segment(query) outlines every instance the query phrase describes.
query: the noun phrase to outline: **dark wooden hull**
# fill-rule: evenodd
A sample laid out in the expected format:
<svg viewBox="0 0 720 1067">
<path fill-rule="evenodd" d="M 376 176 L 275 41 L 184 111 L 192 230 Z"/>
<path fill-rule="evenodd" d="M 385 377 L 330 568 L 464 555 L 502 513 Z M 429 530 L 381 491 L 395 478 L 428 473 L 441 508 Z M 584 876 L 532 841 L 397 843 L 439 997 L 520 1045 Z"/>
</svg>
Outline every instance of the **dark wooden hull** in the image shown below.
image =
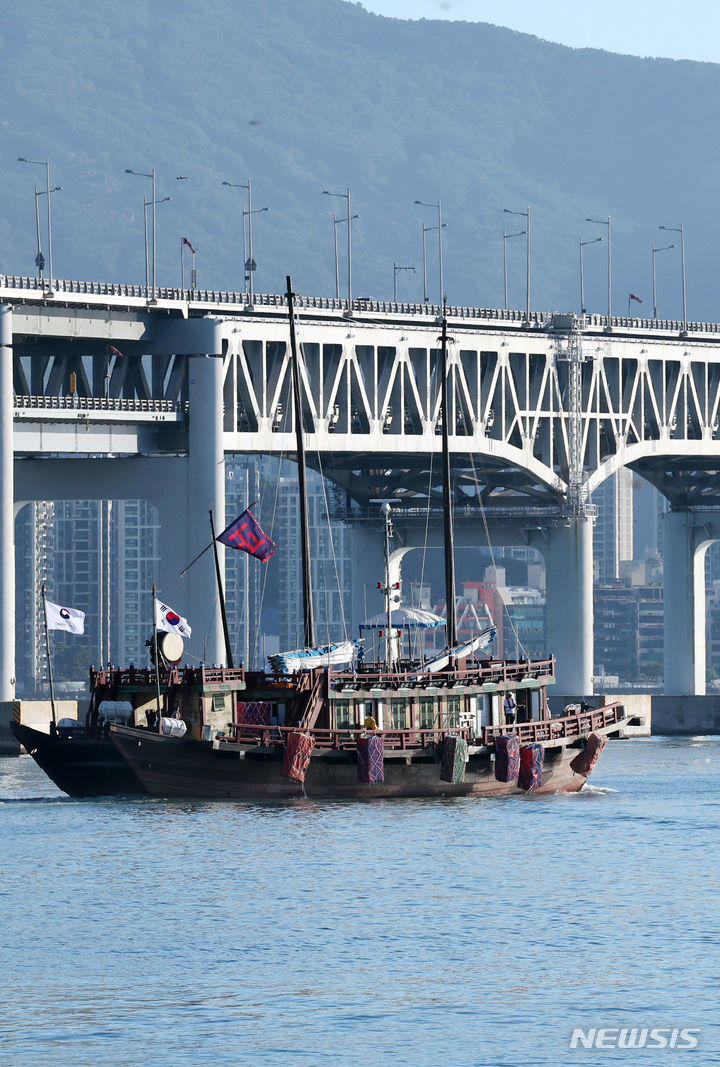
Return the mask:
<svg viewBox="0 0 720 1067">
<path fill-rule="evenodd" d="M 72 736 L 53 736 L 16 722 L 11 722 L 11 729 L 20 743 L 55 784 L 64 792 L 73 797 L 84 798 L 117 795 L 136 795 L 145 793 L 145 789 L 108 737 L 99 738 L 77 733 Z"/>
<path fill-rule="evenodd" d="M 384 769 L 385 779 L 382 783 L 366 784 L 359 781 L 355 751 L 337 750 L 316 750 L 309 764 L 304 785 L 281 776 L 281 752 L 277 748 L 261 747 L 222 751 L 207 742 L 167 737 L 122 726 L 112 726 L 112 741 L 150 794 L 162 797 L 265 800 L 288 799 L 304 796 L 320 799 L 375 799 L 379 798 L 464 796 L 495 797 L 523 793 L 516 784 L 496 781 L 488 748 L 470 757 L 463 783 L 452 784 L 440 779 L 440 759 L 426 750 L 404 754 L 386 754 Z M 546 748 L 542 785 L 536 792 L 540 794 L 579 791 L 587 777 L 573 771 L 569 764 L 579 751 L 578 746 L 558 746 Z"/>
</svg>

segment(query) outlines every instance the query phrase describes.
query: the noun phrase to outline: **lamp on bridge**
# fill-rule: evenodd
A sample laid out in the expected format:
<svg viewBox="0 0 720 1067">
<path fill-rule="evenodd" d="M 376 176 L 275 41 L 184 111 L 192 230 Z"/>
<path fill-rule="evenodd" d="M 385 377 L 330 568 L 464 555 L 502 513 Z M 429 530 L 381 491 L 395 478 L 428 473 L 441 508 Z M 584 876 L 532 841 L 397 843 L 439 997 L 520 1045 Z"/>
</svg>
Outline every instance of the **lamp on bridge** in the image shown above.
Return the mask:
<svg viewBox="0 0 720 1067">
<path fill-rule="evenodd" d="M 41 281 L 45 263 L 45 258 L 43 254 L 42 247 L 40 223 L 39 202 L 39 197 L 47 194 L 47 190 L 39 190 L 35 185 L 35 211 L 37 252 L 35 262 L 38 269 L 38 277 Z M 63 186 L 57 186 L 50 189 L 50 195 L 58 191 L 62 191 Z"/>
<path fill-rule="evenodd" d="M 508 273 L 507 250 L 507 240 L 526 235 L 526 229 L 515 233 L 507 233 L 507 231 L 503 231 L 503 264 L 504 286 L 504 309 L 508 310 Z"/>
<path fill-rule="evenodd" d="M 609 331 L 612 327 L 612 230 L 611 225 L 612 219 L 609 214 L 606 220 L 587 218 L 584 221 L 594 224 L 607 226 L 608 234 L 607 238 L 608 242 L 608 256 L 607 260 L 608 274 L 608 318 L 607 327 Z"/>
<path fill-rule="evenodd" d="M 439 284 L 440 288 L 439 297 L 439 306 L 442 309 L 445 298 L 444 283 L 443 258 L 443 236 L 442 232 L 445 225 L 442 221 L 442 206 L 440 198 L 437 203 L 427 203 L 419 200 L 415 200 L 415 205 L 436 209 L 438 213 L 438 226 L 431 229 L 438 229 L 439 278 Z M 424 236 L 426 231 L 422 234 Z"/>
<path fill-rule="evenodd" d="M 152 203 L 144 197 L 144 239 L 145 261 L 145 282 L 146 290 L 149 286 L 149 261 L 148 238 L 148 230 L 147 209 Z M 166 196 L 155 201 L 155 205 L 172 201 L 172 196 Z"/>
<path fill-rule="evenodd" d="M 253 306 L 254 288 L 254 272 L 257 268 L 253 255 L 253 229 L 252 216 L 255 214 L 269 212 L 268 206 L 258 209 L 252 209 L 252 184 L 249 177 L 246 183 L 234 183 L 224 180 L 221 185 L 229 187 L 245 189 L 248 194 L 248 207 L 242 211 L 242 240 L 244 271 L 244 291 L 248 293 L 249 307 Z M 246 230 L 245 223 L 246 217 L 248 221 L 247 230 L 247 252 L 246 249 Z"/>
<path fill-rule="evenodd" d="M 25 157 L 18 157 L 17 161 L 27 164 L 32 165 L 44 166 L 46 171 L 47 218 L 48 242 L 48 291 L 47 295 L 53 296 L 53 268 L 52 245 L 52 225 L 51 202 L 51 194 L 53 191 L 50 184 L 50 168 L 49 157 L 46 156 L 45 161 L 38 161 L 29 159 Z M 39 258 L 43 255 L 39 252 L 37 263 L 39 268 Z M 37 195 L 36 197 L 36 207 L 37 205 Z"/>
<path fill-rule="evenodd" d="M 529 324 L 530 320 L 531 288 L 531 209 L 529 205 L 525 211 L 520 211 L 508 209 L 504 209 L 504 213 L 526 217 L 526 319 Z"/>
<path fill-rule="evenodd" d="M 348 314 L 352 314 L 352 223 L 353 219 L 360 216 L 353 216 L 351 209 L 351 189 L 348 187 L 345 193 L 338 193 L 328 190 L 323 190 L 321 195 L 343 198 L 347 200 L 347 249 L 348 271 L 347 289 L 348 309 Z"/>
<path fill-rule="evenodd" d="M 598 237 L 594 239 L 583 241 L 581 237 L 579 240 L 579 255 L 580 277 L 580 294 L 581 314 L 586 314 L 584 286 L 584 267 L 583 248 L 588 245 L 598 243 L 602 241 L 602 237 Z"/>
<path fill-rule="evenodd" d="M 152 205 L 153 209 L 152 214 L 152 291 L 151 298 L 154 303 L 156 294 L 156 266 L 157 262 L 156 249 L 156 205 L 158 201 L 156 199 L 156 171 L 154 167 L 151 172 L 137 172 L 131 168 L 126 168 L 124 173 L 136 176 L 146 177 L 152 181 L 152 195 L 151 199 L 148 203 Z M 147 235 L 146 237 L 146 249 L 147 247 Z M 147 285 L 147 276 L 146 278 L 146 287 Z"/>
<path fill-rule="evenodd" d="M 338 251 L 337 228 L 338 224 L 348 222 L 348 218 L 338 218 L 334 212 L 333 215 L 334 245 L 335 286 L 335 293 L 336 299 L 340 299 L 339 286 L 339 264 Z M 358 213 L 354 213 L 352 217 L 353 220 L 360 217 Z"/>
<path fill-rule="evenodd" d="M 400 272 L 411 272 L 415 273 L 416 269 L 414 266 L 404 265 L 399 265 L 395 263 L 393 265 L 393 299 L 396 304 L 397 302 L 397 277 Z"/>
<path fill-rule="evenodd" d="M 652 246 L 652 285 L 653 307 L 653 318 L 657 321 L 657 305 L 656 282 L 656 253 L 672 249 L 676 246 L 673 244 L 666 246 L 658 247 Z"/>
<path fill-rule="evenodd" d="M 659 229 L 668 232 L 676 232 L 680 234 L 681 260 L 682 294 L 683 322 L 683 333 L 687 333 L 686 284 L 685 257 L 684 232 L 684 224 L 681 223 L 680 227 L 668 227 L 660 224 Z"/>
</svg>

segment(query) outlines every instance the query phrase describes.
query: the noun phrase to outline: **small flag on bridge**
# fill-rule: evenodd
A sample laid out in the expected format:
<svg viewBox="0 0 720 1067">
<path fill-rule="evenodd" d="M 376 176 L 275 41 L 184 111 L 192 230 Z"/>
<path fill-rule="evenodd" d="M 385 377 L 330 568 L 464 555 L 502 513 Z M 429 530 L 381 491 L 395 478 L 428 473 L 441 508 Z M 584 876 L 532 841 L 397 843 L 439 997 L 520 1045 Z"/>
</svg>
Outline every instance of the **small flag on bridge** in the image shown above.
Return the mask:
<svg viewBox="0 0 720 1067">
<path fill-rule="evenodd" d="M 274 555 L 277 546 L 263 531 L 250 509 L 246 509 L 243 513 L 236 518 L 222 533 L 218 535 L 217 540 L 229 547 L 244 551 L 266 563 Z"/>
<path fill-rule="evenodd" d="M 125 358 L 123 353 L 114 346 L 109 344 L 108 349 L 109 355 L 114 355 L 120 358 Z"/>
<path fill-rule="evenodd" d="M 629 293 L 629 300 L 631 301 L 635 301 L 639 303 L 643 303 L 642 299 L 633 293 Z"/>
<path fill-rule="evenodd" d="M 182 244 L 187 246 L 193 254 L 196 254 L 196 250 L 193 246 L 190 241 L 187 237 L 182 237 Z"/>
</svg>

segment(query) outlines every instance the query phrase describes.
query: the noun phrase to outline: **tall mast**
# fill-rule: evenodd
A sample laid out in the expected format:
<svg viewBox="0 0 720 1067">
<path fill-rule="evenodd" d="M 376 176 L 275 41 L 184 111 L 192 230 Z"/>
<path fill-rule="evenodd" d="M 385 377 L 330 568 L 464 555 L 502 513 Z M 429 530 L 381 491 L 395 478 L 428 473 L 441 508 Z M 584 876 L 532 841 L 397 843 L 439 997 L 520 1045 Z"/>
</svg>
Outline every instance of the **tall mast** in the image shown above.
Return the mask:
<svg viewBox="0 0 720 1067">
<path fill-rule="evenodd" d="M 384 584 L 384 594 L 386 615 L 385 640 L 385 655 L 386 667 L 388 671 L 394 670 L 393 641 L 393 635 L 391 626 L 392 616 L 392 608 L 390 578 L 390 556 L 391 552 L 390 541 L 392 534 L 392 520 L 390 503 L 386 502 L 381 506 L 385 518 L 384 541 L 384 561 L 385 565 Z"/>
<path fill-rule="evenodd" d="M 442 431 L 443 489 L 444 554 L 446 598 L 446 639 L 448 648 L 453 648 L 457 643 L 457 628 L 455 592 L 454 537 L 453 510 L 450 465 L 448 419 L 449 415 L 447 377 L 447 323 L 445 303 L 443 303 L 443 310 L 441 340 L 441 409 Z"/>
<path fill-rule="evenodd" d="M 211 508 L 209 512 L 211 535 L 213 548 L 217 587 L 220 605 L 226 656 L 226 663 L 228 668 L 234 667 L 227 617 L 225 600 L 222 576 L 218 554 L 217 541 L 215 530 L 213 510 Z"/>
<path fill-rule="evenodd" d="M 315 633 L 313 609 L 309 527 L 304 433 L 294 314 L 291 275 L 286 277 L 289 316 L 294 413 L 298 474 L 302 570 L 304 631 L 304 644 L 307 649 L 315 646 Z"/>
</svg>

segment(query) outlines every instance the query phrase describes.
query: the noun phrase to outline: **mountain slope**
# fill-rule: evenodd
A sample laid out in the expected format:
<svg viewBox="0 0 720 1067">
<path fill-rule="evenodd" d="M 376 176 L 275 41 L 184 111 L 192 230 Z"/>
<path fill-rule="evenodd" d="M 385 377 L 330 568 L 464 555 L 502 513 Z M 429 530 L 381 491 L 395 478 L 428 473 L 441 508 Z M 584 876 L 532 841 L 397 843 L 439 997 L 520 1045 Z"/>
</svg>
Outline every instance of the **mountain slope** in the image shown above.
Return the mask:
<svg viewBox="0 0 720 1067">
<path fill-rule="evenodd" d="M 504 216 L 501 209 L 533 206 L 534 307 L 577 307 L 577 235 L 604 233 L 583 223 L 586 216 L 614 215 L 616 311 L 623 311 L 629 288 L 649 300 L 650 243 L 668 244 L 657 223 L 687 226 L 689 312 L 693 317 L 718 317 L 714 276 L 719 227 L 713 205 L 720 155 L 715 135 L 720 106 L 720 68 L 714 65 L 632 58 L 588 50 L 576 51 L 486 24 L 390 21 L 338 0 L 177 2 L 128 0 L 121 6 L 101 0 L 91 9 L 77 0 L 61 0 L 8 10 L 0 31 L 0 83 L 4 105 L 0 122 L 4 202 L 0 215 L 0 270 L 32 272 L 35 251 L 32 185 L 45 181 L 42 169 L 15 163 L 16 156 L 51 157 L 54 182 L 64 186 L 54 197 L 55 273 L 72 277 L 142 280 L 142 197 L 150 183 L 124 174 L 125 168 L 158 169 L 158 195 L 174 201 L 158 207 L 160 283 L 179 282 L 179 238 L 186 233 L 198 248 L 200 285 L 241 286 L 240 213 L 243 193 L 220 185 L 253 178 L 256 205 L 272 209 L 255 220 L 257 288 L 278 290 L 290 270 L 300 291 L 333 292 L 332 211 L 343 214 L 344 201 L 322 197 L 322 189 L 353 189 L 354 231 L 354 290 L 357 295 L 391 295 L 393 261 L 417 265 L 418 274 L 400 276 L 400 295 L 421 295 L 420 223 L 435 219 L 413 203 L 442 197 L 447 224 L 446 289 L 451 301 L 498 305 L 502 299 L 502 230 L 521 220 Z M 679 314 L 679 261 L 673 251 L 657 258 L 661 314 Z M 586 250 L 588 305 L 597 311 L 606 303 L 604 246 Z M 511 302 L 524 304 L 521 241 L 511 243 Z"/>
</svg>

